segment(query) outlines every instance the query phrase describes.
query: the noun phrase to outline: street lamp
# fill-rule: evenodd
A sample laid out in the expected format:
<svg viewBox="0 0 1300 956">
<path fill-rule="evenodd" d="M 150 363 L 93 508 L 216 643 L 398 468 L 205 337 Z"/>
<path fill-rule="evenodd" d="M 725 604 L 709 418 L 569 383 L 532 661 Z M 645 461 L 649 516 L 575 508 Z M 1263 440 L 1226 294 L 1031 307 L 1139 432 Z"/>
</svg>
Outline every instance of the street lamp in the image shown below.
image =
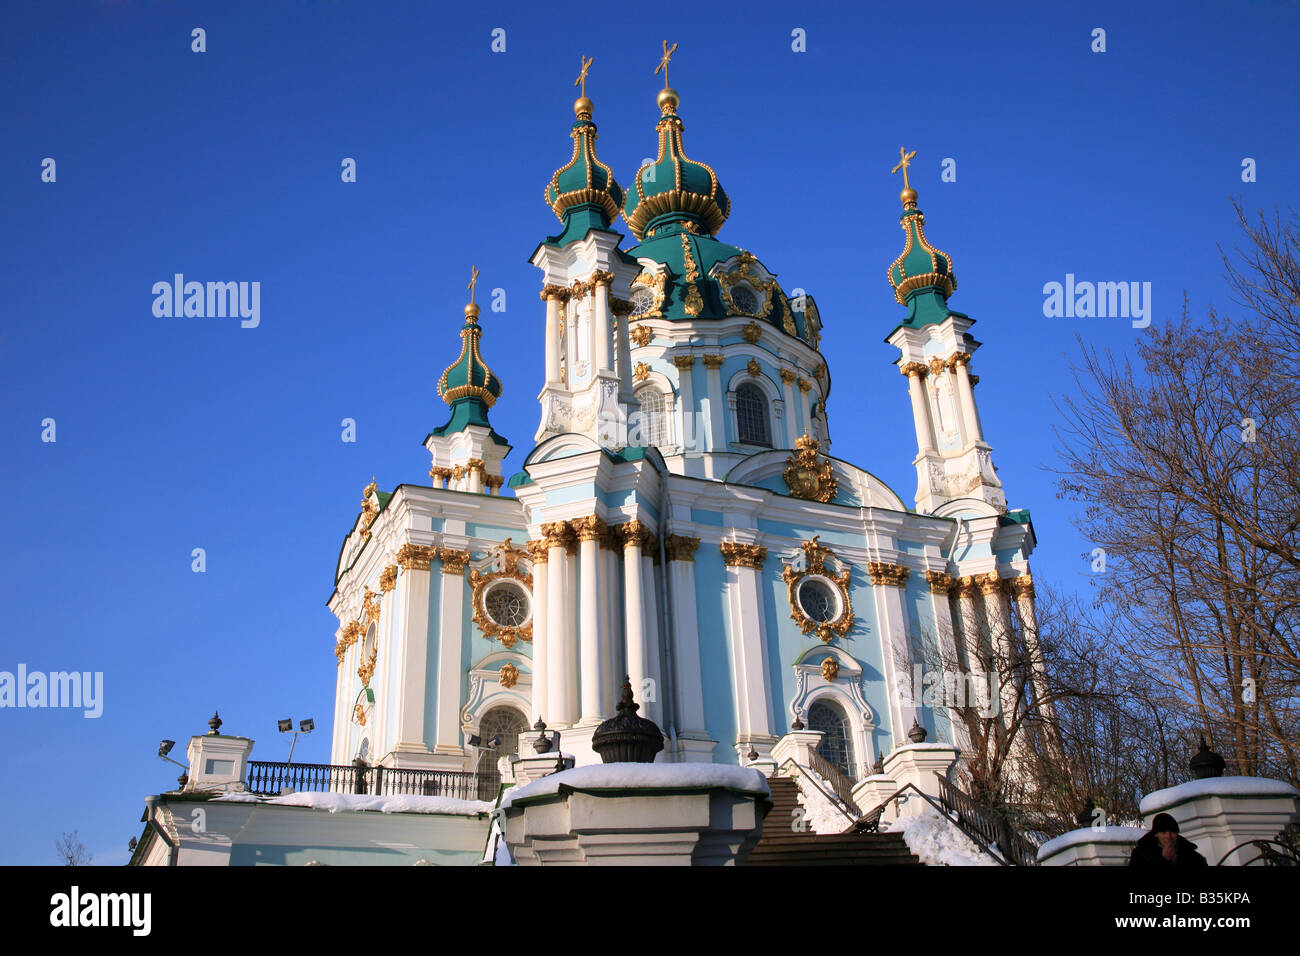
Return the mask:
<svg viewBox="0 0 1300 956">
<path fill-rule="evenodd" d="M 296 731 L 292 729 L 293 719 L 283 719 L 278 721 L 278 730 L 282 733 L 293 732 L 293 738 L 287 762 L 292 763 L 293 752 L 296 745 L 296 741 L 299 734 L 310 734 L 314 729 L 314 719 L 308 718 L 300 721 L 299 727 Z"/>
<path fill-rule="evenodd" d="M 165 739 L 160 742 L 157 756 L 165 761 L 170 762 L 182 769 L 183 773 L 178 777 L 178 781 L 180 788 L 184 788 L 188 781 L 188 768 L 174 759 L 168 756 L 175 745 L 175 741 Z"/>
</svg>

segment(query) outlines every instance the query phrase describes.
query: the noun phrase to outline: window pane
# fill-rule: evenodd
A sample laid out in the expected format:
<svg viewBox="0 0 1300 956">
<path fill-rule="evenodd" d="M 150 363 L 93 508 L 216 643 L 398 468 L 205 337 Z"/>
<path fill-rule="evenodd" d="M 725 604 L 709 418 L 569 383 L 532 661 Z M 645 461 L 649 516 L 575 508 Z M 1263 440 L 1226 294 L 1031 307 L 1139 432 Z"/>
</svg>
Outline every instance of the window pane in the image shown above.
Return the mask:
<svg viewBox="0 0 1300 956">
<path fill-rule="evenodd" d="M 769 418 L 767 398 L 756 385 L 746 383 L 737 388 L 737 412 L 740 442 L 744 443 L 770 446 Z"/>
</svg>

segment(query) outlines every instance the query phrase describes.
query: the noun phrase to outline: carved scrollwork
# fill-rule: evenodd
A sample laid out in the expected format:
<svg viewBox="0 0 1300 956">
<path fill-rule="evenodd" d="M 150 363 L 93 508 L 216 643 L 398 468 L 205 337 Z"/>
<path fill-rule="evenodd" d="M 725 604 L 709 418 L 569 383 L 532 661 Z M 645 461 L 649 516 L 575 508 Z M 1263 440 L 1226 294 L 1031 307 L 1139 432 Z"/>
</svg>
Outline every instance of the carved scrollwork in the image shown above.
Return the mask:
<svg viewBox="0 0 1300 956">
<path fill-rule="evenodd" d="M 484 573 L 477 569 L 471 569 L 469 579 L 472 590 L 472 619 L 486 637 L 500 641 L 504 647 L 510 648 L 519 640 L 532 641 L 532 613 L 531 596 L 533 585 L 533 575 L 520 569 L 520 561 L 530 559 L 535 542 L 529 542 L 527 551 L 513 547 L 511 538 L 507 539 L 491 552 L 496 558 L 496 570 Z M 524 593 L 527 607 L 522 617 L 516 607 L 510 611 L 518 620 L 514 621 L 509 617 L 500 620 L 490 612 L 487 602 L 491 591 L 503 580 L 513 581 Z"/>
<path fill-rule="evenodd" d="M 787 585 L 787 593 L 792 619 L 804 634 L 816 633 L 822 641 L 828 643 L 837 636 L 842 637 L 850 631 L 855 621 L 849 589 L 851 571 L 847 564 L 834 556 L 831 550 L 819 544 L 819 534 L 800 545 L 804 555 L 804 569 L 799 571 L 788 565 L 783 568 L 782 576 Z M 800 598 L 800 587 L 810 579 L 836 591 L 838 597 L 837 608 L 828 608 L 827 611 L 838 610 L 838 614 L 819 620 L 812 618 Z M 835 567 L 828 566 L 828 562 L 833 562 Z"/>
</svg>

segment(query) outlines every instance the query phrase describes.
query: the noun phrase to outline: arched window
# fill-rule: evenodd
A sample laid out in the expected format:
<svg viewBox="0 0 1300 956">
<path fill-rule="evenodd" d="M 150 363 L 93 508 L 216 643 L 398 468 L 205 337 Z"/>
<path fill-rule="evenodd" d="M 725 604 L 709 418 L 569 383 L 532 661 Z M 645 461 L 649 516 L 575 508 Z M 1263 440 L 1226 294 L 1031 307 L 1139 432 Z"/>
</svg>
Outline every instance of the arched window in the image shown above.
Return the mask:
<svg viewBox="0 0 1300 956">
<path fill-rule="evenodd" d="M 637 425 L 639 439 L 632 441 L 632 444 L 647 446 L 663 446 L 669 443 L 665 400 L 663 394 L 654 386 L 648 386 L 637 391 L 636 397 L 640 405 L 640 416 Z"/>
<path fill-rule="evenodd" d="M 736 406 L 738 430 L 738 440 L 742 443 L 766 446 L 770 447 L 771 439 L 768 402 L 766 396 L 758 386 L 750 383 L 743 383 L 736 390 Z"/>
<path fill-rule="evenodd" d="M 839 707 L 828 701 L 818 700 L 809 707 L 808 725 L 811 730 L 823 732 L 823 737 L 815 750 L 832 765 L 841 770 L 850 780 L 854 779 L 850 723 Z"/>
<path fill-rule="evenodd" d="M 477 773 L 490 774 L 495 773 L 498 758 L 519 753 L 520 735 L 528 730 L 527 720 L 521 712 L 510 706 L 496 706 L 487 711 L 480 720 L 478 735 L 481 742 L 477 764 Z"/>
</svg>

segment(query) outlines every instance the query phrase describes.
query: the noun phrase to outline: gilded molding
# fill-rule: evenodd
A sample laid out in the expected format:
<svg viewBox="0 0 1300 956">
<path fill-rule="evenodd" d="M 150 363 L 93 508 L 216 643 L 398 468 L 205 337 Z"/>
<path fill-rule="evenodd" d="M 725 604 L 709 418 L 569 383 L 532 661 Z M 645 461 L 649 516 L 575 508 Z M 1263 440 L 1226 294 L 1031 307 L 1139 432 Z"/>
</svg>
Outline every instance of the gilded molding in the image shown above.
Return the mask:
<svg viewBox="0 0 1300 956">
<path fill-rule="evenodd" d="M 366 724 L 366 718 L 364 710 L 360 704 L 356 704 L 353 713 L 354 719 L 360 726 L 364 727 Z"/>
<path fill-rule="evenodd" d="M 665 292 L 666 273 L 651 273 L 644 271 L 631 281 L 632 292 L 638 286 L 649 289 L 653 296 L 649 307 L 637 313 L 635 317 L 640 319 L 662 317 L 662 309 L 664 304 Z"/>
<path fill-rule="evenodd" d="M 570 290 L 563 286 L 552 284 L 545 284 L 540 292 L 540 298 L 544 300 L 552 298 L 562 301 L 566 301 L 570 295 Z"/>
<path fill-rule="evenodd" d="M 1034 586 L 1031 574 L 1026 574 L 1010 579 L 1010 585 L 1011 593 L 1017 597 L 1028 595 L 1034 597 Z"/>
<path fill-rule="evenodd" d="M 470 559 L 471 551 L 439 547 L 437 553 L 442 566 L 443 574 L 463 575 L 466 565 Z"/>
<path fill-rule="evenodd" d="M 638 520 L 634 520 L 613 526 L 624 548 L 639 547 L 644 555 L 657 554 L 657 538 L 654 532 L 645 523 Z"/>
<path fill-rule="evenodd" d="M 519 674 L 518 667 L 512 663 L 505 663 L 500 669 L 498 679 L 499 684 L 503 687 L 508 689 L 515 687 L 518 682 Z"/>
<path fill-rule="evenodd" d="M 953 585 L 954 581 L 953 577 L 946 572 L 926 570 L 925 575 L 931 593 L 940 594 L 947 594 Z"/>
<path fill-rule="evenodd" d="M 368 687 L 376 668 L 377 660 L 377 641 L 376 646 L 371 649 L 370 653 L 366 659 L 358 668 L 357 673 L 362 682 L 363 687 Z"/>
<path fill-rule="evenodd" d="M 524 549 L 514 548 L 511 538 L 506 538 L 502 544 L 493 549 L 498 565 L 496 570 L 484 573 L 477 569 L 470 569 L 469 582 L 472 589 L 472 619 L 484 635 L 490 639 L 499 640 L 504 647 L 511 648 L 520 640 L 532 642 L 532 616 L 530 611 L 528 624 L 513 626 L 503 626 L 494 621 L 487 612 L 485 602 L 487 591 L 493 582 L 506 578 L 513 580 L 531 595 L 533 590 L 533 575 L 522 570 L 519 565 L 526 556 L 532 561 L 534 567 L 545 562 L 545 551 L 544 542 L 532 541 L 527 542 Z M 541 560 L 536 556 L 542 554 Z"/>
<path fill-rule="evenodd" d="M 700 278 L 697 264 L 693 256 L 687 234 L 682 232 L 681 239 L 685 271 L 685 277 L 687 281 L 687 294 L 684 301 L 684 309 L 688 315 L 694 317 L 699 315 L 703 308 L 703 301 L 695 282 Z M 640 185 L 638 180 L 638 190 Z"/>
<path fill-rule="evenodd" d="M 1006 584 L 997 571 L 995 570 L 982 574 L 974 575 L 975 581 L 981 594 L 987 596 L 1003 593 L 1006 589 Z"/>
<path fill-rule="evenodd" d="M 396 558 L 398 565 L 405 570 L 417 570 L 428 571 L 432 560 L 436 553 L 436 547 L 407 543 L 398 551 Z"/>
<path fill-rule="evenodd" d="M 700 538 L 676 534 L 671 534 L 665 537 L 665 550 L 669 561 L 685 561 L 690 562 L 694 561 L 695 555 L 700 543 Z"/>
<path fill-rule="evenodd" d="M 601 541 L 607 534 L 608 526 L 604 520 L 595 515 L 591 515 L 574 519 L 569 522 L 579 541 Z"/>
<path fill-rule="evenodd" d="M 976 576 L 971 575 L 953 578 L 950 588 L 950 592 L 960 597 L 973 597 L 978 589 L 976 581 Z"/>
<path fill-rule="evenodd" d="M 971 358 L 969 353 L 960 351 L 956 351 L 944 360 L 945 367 L 950 370 L 955 370 L 957 366 L 969 366 Z"/>
<path fill-rule="evenodd" d="M 373 622 L 379 620 L 381 609 L 381 602 L 375 599 L 380 595 L 367 587 L 364 588 L 363 605 L 363 611 L 368 622 Z"/>
<path fill-rule="evenodd" d="M 767 548 L 759 545 L 730 542 L 720 542 L 720 549 L 726 565 L 736 567 L 746 567 L 761 570 L 767 556 Z"/>
<path fill-rule="evenodd" d="M 702 361 L 706 369 L 717 370 L 722 367 L 724 360 L 723 354 L 715 354 L 713 355 L 706 355 L 702 356 Z"/>
<path fill-rule="evenodd" d="M 819 442 L 807 435 L 796 438 L 796 451 L 787 460 L 787 465 L 783 473 L 783 479 L 792 497 L 829 503 L 835 496 L 838 489 L 838 480 L 828 459 L 818 459 Z"/>
<path fill-rule="evenodd" d="M 908 377 L 915 376 L 919 378 L 925 378 L 928 373 L 928 369 L 926 365 L 920 362 L 913 361 L 904 364 L 900 366 L 900 373 Z"/>
<path fill-rule="evenodd" d="M 797 378 L 797 385 L 799 390 L 806 393 L 812 388 L 812 383 L 802 378 Z"/>
<path fill-rule="evenodd" d="M 832 682 L 836 680 L 839 674 L 840 666 L 838 660 L 833 657 L 827 656 L 821 663 L 821 675 L 823 679 L 828 682 Z"/>
<path fill-rule="evenodd" d="M 831 550 L 819 544 L 819 534 L 800 544 L 805 557 L 805 569 L 799 572 L 787 564 L 782 570 L 782 577 L 787 585 L 787 596 L 791 610 L 790 617 L 805 635 L 815 633 L 824 642 L 828 643 L 836 637 L 845 635 L 852 627 L 855 619 L 849 590 L 851 571 L 847 563 L 835 557 Z M 831 583 L 838 591 L 841 603 L 841 612 L 835 620 L 823 622 L 815 621 L 807 615 L 798 599 L 798 591 L 802 581 L 810 575 Z M 827 566 L 827 560 L 834 560 L 839 566 L 838 572 Z"/>
<path fill-rule="evenodd" d="M 751 344 L 755 344 L 761 339 L 761 328 L 757 322 L 751 321 L 743 327 L 742 334 L 745 341 Z"/>
<path fill-rule="evenodd" d="M 387 592 L 394 590 L 396 586 L 397 570 L 396 564 L 385 567 L 381 573 L 379 581 L 381 592 Z"/>
<path fill-rule="evenodd" d="M 649 344 L 654 336 L 654 332 L 649 326 L 639 323 L 634 325 L 629 334 L 631 340 L 637 347 L 643 347 Z"/>
<path fill-rule="evenodd" d="M 650 367 L 645 361 L 639 361 L 634 365 L 633 376 L 636 381 L 642 381 L 649 377 Z"/>
<path fill-rule="evenodd" d="M 902 565 L 893 564 L 882 562 L 868 562 L 868 568 L 873 584 L 903 588 L 910 573 L 909 569 Z"/>
<path fill-rule="evenodd" d="M 695 355 L 677 355 L 672 358 L 673 363 L 679 370 L 686 371 L 692 368 L 695 362 Z"/>
<path fill-rule="evenodd" d="M 525 548 L 533 565 L 544 564 L 547 562 L 548 550 L 547 543 L 543 540 L 530 540 L 525 543 Z"/>
<path fill-rule="evenodd" d="M 347 623 L 343 628 L 340 635 L 340 640 L 346 648 L 355 644 L 365 629 L 361 622 L 355 620 Z"/>
<path fill-rule="evenodd" d="M 746 368 L 749 375 L 753 377 L 758 377 L 761 373 L 761 367 L 757 360 L 751 358 L 748 362 Z"/>
<path fill-rule="evenodd" d="M 589 279 L 589 284 L 593 289 L 600 286 L 607 286 L 611 285 L 615 278 L 612 272 L 604 270 L 594 270 Z"/>
<path fill-rule="evenodd" d="M 936 357 L 931 359 L 928 365 L 929 373 L 933 376 L 937 376 L 947 370 L 947 366 L 944 360 Z"/>
<path fill-rule="evenodd" d="M 342 666 L 347 650 L 347 646 L 341 639 L 335 643 L 334 651 L 337 661 L 337 666 Z"/>
<path fill-rule="evenodd" d="M 573 539 L 573 529 L 569 522 L 565 521 L 543 523 L 540 528 L 547 548 L 565 547 L 567 551 Z"/>
<path fill-rule="evenodd" d="M 766 318 L 771 312 L 777 283 L 771 279 L 759 279 L 753 267 L 757 262 L 756 258 L 748 252 L 742 252 L 737 261 L 737 266 L 730 271 L 716 276 L 716 280 L 721 290 L 729 315 L 749 315 L 759 318 Z M 762 300 L 755 311 L 751 312 L 740 309 L 732 299 L 732 288 L 743 283 L 748 285 Z"/>
<path fill-rule="evenodd" d="M 787 369 L 780 369 L 780 377 L 783 382 L 788 385 L 793 385 L 798 379 L 797 374 L 791 370 Z"/>
</svg>

